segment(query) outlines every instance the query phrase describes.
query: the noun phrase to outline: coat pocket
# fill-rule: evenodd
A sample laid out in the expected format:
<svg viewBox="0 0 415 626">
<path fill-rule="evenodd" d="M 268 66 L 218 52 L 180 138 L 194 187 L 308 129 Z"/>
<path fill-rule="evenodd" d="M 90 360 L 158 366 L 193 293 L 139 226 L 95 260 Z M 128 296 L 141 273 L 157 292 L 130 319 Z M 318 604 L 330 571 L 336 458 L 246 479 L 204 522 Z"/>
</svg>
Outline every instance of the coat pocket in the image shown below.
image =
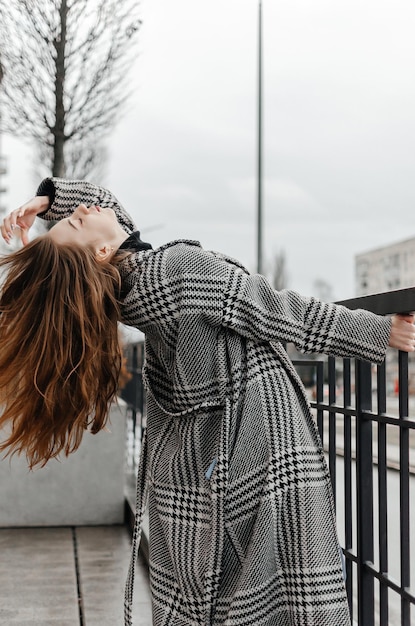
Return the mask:
<svg viewBox="0 0 415 626">
<path fill-rule="evenodd" d="M 170 561 L 169 567 L 174 573 L 177 583 L 185 597 L 199 597 L 203 595 L 204 591 L 206 567 L 208 561 L 211 543 L 211 496 L 208 490 L 202 487 L 195 487 L 171 485 L 163 483 L 152 483 L 155 507 L 154 513 L 158 518 L 157 528 L 163 533 L 163 543 L 167 546 L 168 554 L 164 557 Z M 152 537 L 151 541 L 157 541 L 157 537 Z"/>
</svg>

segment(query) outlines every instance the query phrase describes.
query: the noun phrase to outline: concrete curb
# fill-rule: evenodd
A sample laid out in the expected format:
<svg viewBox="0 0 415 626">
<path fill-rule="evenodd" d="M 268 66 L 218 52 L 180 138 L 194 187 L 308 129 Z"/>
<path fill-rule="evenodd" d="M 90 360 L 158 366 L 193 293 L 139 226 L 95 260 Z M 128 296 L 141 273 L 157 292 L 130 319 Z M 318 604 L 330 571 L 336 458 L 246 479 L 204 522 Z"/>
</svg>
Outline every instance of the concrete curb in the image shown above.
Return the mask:
<svg viewBox="0 0 415 626">
<path fill-rule="evenodd" d="M 68 457 L 61 455 L 60 461 L 52 458 L 45 467 L 29 471 L 24 456 L 15 456 L 11 459 L 0 459 L 0 527 L 21 527 L 110 525 L 123 523 L 124 515 L 125 451 L 126 406 L 124 401 L 120 400 L 111 406 L 109 427 L 95 435 L 86 431 L 79 449 Z"/>
</svg>

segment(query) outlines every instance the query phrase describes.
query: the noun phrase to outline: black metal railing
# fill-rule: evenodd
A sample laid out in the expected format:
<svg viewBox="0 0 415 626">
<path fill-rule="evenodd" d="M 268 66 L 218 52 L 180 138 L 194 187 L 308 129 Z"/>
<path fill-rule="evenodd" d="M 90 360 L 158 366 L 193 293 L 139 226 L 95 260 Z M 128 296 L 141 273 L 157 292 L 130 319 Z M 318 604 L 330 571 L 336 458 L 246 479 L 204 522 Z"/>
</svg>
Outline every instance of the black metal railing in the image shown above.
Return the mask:
<svg viewBox="0 0 415 626">
<path fill-rule="evenodd" d="M 131 378 L 130 378 L 121 391 L 120 395 L 127 405 L 126 454 L 125 462 L 126 472 L 126 493 L 132 508 L 135 504 L 135 489 L 137 466 L 141 449 L 141 445 L 142 439 L 146 425 L 146 412 L 145 395 L 142 378 L 142 369 L 144 361 L 144 342 L 125 345 L 124 352 L 126 360 L 126 367 Z"/>
<path fill-rule="evenodd" d="M 375 367 L 366 362 L 350 359 L 321 358 L 314 359 L 292 358 L 306 385 L 328 461 L 336 504 L 340 540 L 346 563 L 346 585 L 352 619 L 360 626 L 409 626 L 413 622 L 415 607 L 415 594 L 411 584 L 415 579 L 415 546 L 409 541 L 414 534 L 415 462 L 415 358 L 404 353 L 389 350 L 385 364 Z M 143 344 L 134 344 L 127 347 L 128 368 L 133 377 L 121 394 L 128 406 L 129 418 L 127 454 L 127 473 L 130 484 L 133 479 L 145 424 L 145 399 L 142 387 L 141 369 L 144 357 Z M 341 302 L 350 308 L 364 308 L 383 315 L 415 310 L 415 294 L 409 289 Z"/>
<path fill-rule="evenodd" d="M 414 623 L 415 595 L 412 585 L 415 578 L 415 552 L 410 540 L 414 534 L 415 468 L 415 432 L 414 359 L 412 355 L 390 350 L 384 363 L 376 368 L 367 362 L 349 359 L 292 359 L 300 374 L 304 370 L 314 370 L 314 384 L 309 390 L 312 408 L 315 412 L 319 431 L 327 455 L 335 499 L 340 538 L 346 562 L 346 584 L 352 620 L 360 626 L 409 626 Z M 408 289 L 345 301 L 341 303 L 353 309 L 362 308 L 384 315 L 415 310 L 415 290 Z"/>
</svg>

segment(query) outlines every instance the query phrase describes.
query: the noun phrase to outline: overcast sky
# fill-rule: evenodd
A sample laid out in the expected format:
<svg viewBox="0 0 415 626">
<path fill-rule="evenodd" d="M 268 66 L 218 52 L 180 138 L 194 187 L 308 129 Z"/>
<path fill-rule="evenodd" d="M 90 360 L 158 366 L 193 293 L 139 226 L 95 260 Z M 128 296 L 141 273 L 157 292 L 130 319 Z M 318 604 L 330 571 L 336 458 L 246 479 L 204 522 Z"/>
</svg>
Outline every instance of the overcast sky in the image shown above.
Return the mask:
<svg viewBox="0 0 415 626">
<path fill-rule="evenodd" d="M 288 286 L 306 295 L 313 293 L 315 279 L 326 280 L 332 287 L 334 298 L 341 299 L 354 296 L 354 254 L 414 236 L 415 96 L 414 66 L 415 52 L 415 2 L 408 0 L 263 0 L 264 40 L 264 252 L 269 264 L 277 250 L 285 249 L 288 267 Z M 110 155 L 106 183 L 136 220 L 144 236 L 156 246 L 176 238 L 199 239 L 205 248 L 226 252 L 256 270 L 256 89 L 258 0 L 141 0 L 142 27 L 137 61 L 131 77 L 136 90 L 128 111 L 108 143 Z M 12 208 L 29 198 L 37 186 L 31 170 L 33 153 L 7 138 L 2 145 L 9 158 L 7 205 Z"/>
</svg>

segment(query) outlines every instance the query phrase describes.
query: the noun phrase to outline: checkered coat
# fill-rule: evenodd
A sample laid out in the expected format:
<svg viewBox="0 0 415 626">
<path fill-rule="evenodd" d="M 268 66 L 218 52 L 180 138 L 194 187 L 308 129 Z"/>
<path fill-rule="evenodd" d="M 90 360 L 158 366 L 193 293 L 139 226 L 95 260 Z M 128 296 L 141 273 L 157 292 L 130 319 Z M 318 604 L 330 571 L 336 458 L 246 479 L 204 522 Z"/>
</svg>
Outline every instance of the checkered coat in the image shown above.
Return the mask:
<svg viewBox="0 0 415 626">
<path fill-rule="evenodd" d="M 133 542 L 133 555 L 126 592 L 126 625 L 132 625 L 131 607 L 134 569 L 143 512 L 148 499 L 150 522 L 150 562 L 154 626 L 350 626 L 350 621 L 336 531 L 336 523 L 328 470 L 303 387 L 280 342 L 292 342 L 302 351 L 356 357 L 379 363 L 384 358 L 391 322 L 364 311 L 352 311 L 289 291 L 275 292 L 263 276 L 249 274 L 237 261 L 203 249 L 194 241 L 175 241 L 160 248 L 133 254 L 119 266 L 127 293 L 122 308 L 123 321 L 142 330 L 147 338 L 145 379 L 148 396 L 147 432 L 138 479 L 137 521 Z M 54 195 L 45 219 L 64 217 L 79 202 L 113 207 L 128 233 L 135 227 L 111 193 L 87 183 L 53 179 Z"/>
</svg>

